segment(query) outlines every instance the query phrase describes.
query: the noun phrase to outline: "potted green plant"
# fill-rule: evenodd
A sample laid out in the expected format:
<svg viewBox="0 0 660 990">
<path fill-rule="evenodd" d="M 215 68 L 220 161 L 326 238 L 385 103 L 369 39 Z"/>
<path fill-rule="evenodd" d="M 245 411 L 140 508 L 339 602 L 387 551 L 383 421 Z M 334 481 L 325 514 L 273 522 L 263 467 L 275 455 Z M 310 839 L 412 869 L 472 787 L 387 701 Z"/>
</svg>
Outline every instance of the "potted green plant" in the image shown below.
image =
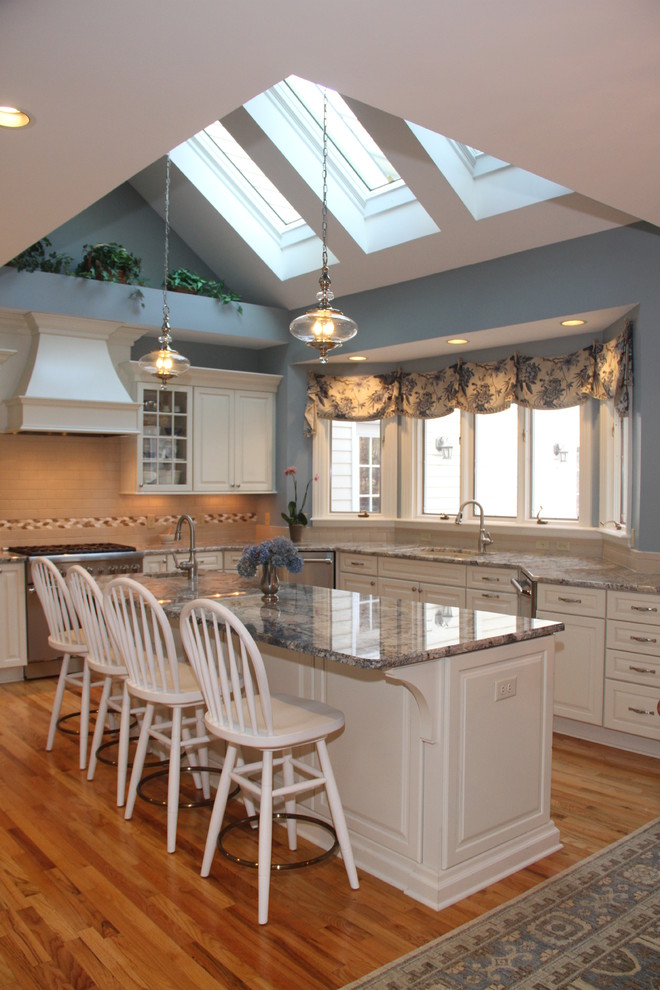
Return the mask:
<svg viewBox="0 0 660 990">
<path fill-rule="evenodd" d="M 6 263 L 8 267 L 14 267 L 18 270 L 31 272 L 38 271 L 60 274 L 68 274 L 67 268 L 74 261 L 70 256 L 53 251 L 46 251 L 53 246 L 49 238 L 46 237 L 33 244 L 18 255 Z"/>
<path fill-rule="evenodd" d="M 240 301 L 240 296 L 227 288 L 223 280 L 209 280 L 186 268 L 178 268 L 168 272 L 167 289 L 172 291 L 204 296 L 216 299 L 225 304 Z M 238 312 L 242 312 L 242 306 L 237 306 Z"/>
<path fill-rule="evenodd" d="M 110 242 L 93 245 L 84 244 L 83 249 L 83 257 L 76 270 L 75 275 L 84 278 L 128 284 L 144 285 L 145 281 L 142 276 L 142 264 L 141 259 L 131 253 L 118 243 Z"/>
<path fill-rule="evenodd" d="M 297 477 L 297 470 L 295 466 L 291 466 L 286 469 L 284 473 L 287 478 L 292 478 L 294 491 L 293 499 L 288 502 L 287 508 L 287 512 L 281 512 L 282 518 L 288 523 L 291 539 L 295 544 L 301 541 L 303 528 L 308 525 L 308 518 L 304 511 L 307 498 L 312 479 L 307 482 L 300 506 L 298 506 Z M 317 481 L 318 475 L 312 480 Z"/>
</svg>

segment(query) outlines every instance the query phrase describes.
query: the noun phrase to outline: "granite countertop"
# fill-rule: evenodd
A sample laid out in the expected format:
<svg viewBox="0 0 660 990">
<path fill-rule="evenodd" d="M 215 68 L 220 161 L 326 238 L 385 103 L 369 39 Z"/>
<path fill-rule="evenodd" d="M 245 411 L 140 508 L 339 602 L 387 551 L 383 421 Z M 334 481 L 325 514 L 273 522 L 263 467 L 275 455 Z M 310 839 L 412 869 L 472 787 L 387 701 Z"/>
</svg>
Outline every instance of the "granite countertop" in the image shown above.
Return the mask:
<svg viewBox="0 0 660 990">
<path fill-rule="evenodd" d="M 563 623 L 433 604 L 409 602 L 372 596 L 369 609 L 356 608 L 361 596 L 351 592 L 287 583 L 280 585 L 279 600 L 275 605 L 264 604 L 255 580 L 241 579 L 230 574 L 205 573 L 199 576 L 196 591 L 186 577 L 141 576 L 137 579 L 155 594 L 169 618 L 177 621 L 184 603 L 197 597 L 214 598 L 224 603 L 242 620 L 258 643 L 366 669 L 385 670 L 550 635 L 563 630 Z"/>
<path fill-rule="evenodd" d="M 339 551 L 370 556 L 386 556 L 399 559 L 419 560 L 461 564 L 471 567 L 506 567 L 519 569 L 534 582 L 656 594 L 660 594 L 660 573 L 636 571 L 628 567 L 599 559 L 565 554 L 550 555 L 539 552 L 506 551 L 493 549 L 481 554 L 469 548 L 435 547 L 416 545 L 396 545 L 388 543 L 315 543 L 310 541 L 299 545 L 301 550 L 316 551 Z M 184 543 L 169 543 L 156 547 L 139 548 L 147 555 L 173 553 L 187 555 L 188 551 Z M 196 548 L 200 551 L 238 551 L 243 549 L 244 543 L 230 544 L 203 544 Z M 4 552 L 0 554 L 0 561 L 15 562 L 25 561 L 25 557 Z"/>
</svg>

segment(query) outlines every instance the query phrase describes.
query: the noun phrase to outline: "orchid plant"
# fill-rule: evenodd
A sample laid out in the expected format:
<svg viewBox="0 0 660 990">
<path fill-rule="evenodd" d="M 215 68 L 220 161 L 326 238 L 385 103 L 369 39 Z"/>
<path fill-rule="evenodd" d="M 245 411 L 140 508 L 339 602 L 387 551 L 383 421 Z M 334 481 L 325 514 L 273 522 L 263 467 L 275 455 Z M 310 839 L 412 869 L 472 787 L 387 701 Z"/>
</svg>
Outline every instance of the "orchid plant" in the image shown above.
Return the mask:
<svg viewBox="0 0 660 990">
<path fill-rule="evenodd" d="M 295 466 L 290 466 L 284 471 L 285 477 L 293 479 L 294 497 L 288 504 L 288 511 L 281 513 L 282 518 L 290 525 L 299 525 L 306 526 L 308 523 L 308 518 L 304 511 L 305 506 L 312 478 L 307 482 L 301 504 L 298 508 L 297 475 L 297 471 Z M 319 477 L 317 473 L 312 480 L 318 481 Z"/>
</svg>

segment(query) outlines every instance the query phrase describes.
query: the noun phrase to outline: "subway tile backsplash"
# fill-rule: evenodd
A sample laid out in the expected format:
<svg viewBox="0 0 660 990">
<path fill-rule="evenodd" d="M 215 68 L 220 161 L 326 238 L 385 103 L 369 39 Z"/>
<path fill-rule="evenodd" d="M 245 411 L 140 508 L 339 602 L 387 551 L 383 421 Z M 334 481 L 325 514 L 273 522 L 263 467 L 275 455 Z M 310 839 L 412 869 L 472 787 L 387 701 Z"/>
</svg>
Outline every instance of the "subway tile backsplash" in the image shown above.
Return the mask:
<svg viewBox="0 0 660 990">
<path fill-rule="evenodd" d="M 224 542 L 243 541 L 253 538 L 258 518 L 259 496 L 122 493 L 120 489 L 122 445 L 120 437 L 74 436 L 36 434 L 0 435 L 0 532 L 2 544 L 47 542 L 49 532 L 59 541 L 80 538 L 94 530 L 94 539 L 121 540 L 145 545 L 158 543 L 159 535 L 173 529 L 179 514 L 186 512 L 193 516 L 198 527 Z"/>
</svg>

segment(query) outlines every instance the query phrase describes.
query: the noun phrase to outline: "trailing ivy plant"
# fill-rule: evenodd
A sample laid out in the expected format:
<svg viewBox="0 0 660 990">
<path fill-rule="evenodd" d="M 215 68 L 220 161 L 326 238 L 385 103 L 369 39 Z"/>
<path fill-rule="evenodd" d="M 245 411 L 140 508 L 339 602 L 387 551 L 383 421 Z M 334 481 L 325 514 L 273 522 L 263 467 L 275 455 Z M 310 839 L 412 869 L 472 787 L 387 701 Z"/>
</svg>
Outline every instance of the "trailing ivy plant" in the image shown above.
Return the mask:
<svg viewBox="0 0 660 990">
<path fill-rule="evenodd" d="M 32 245 L 6 263 L 9 267 L 14 267 L 18 270 L 31 272 L 38 271 L 60 274 L 69 274 L 68 268 L 72 264 L 73 260 L 70 256 L 53 251 L 48 251 L 52 246 L 50 239 L 46 237 Z"/>
<path fill-rule="evenodd" d="M 145 280 L 142 276 L 142 260 L 119 244 L 114 242 L 92 245 L 84 244 L 83 249 L 83 257 L 76 270 L 75 274 L 80 277 L 102 281 L 116 282 L 124 284 L 145 285 Z"/>
<path fill-rule="evenodd" d="M 208 280 L 197 274 L 185 268 L 179 268 L 168 272 L 167 288 L 172 291 L 204 296 L 216 299 L 226 304 L 240 301 L 240 296 L 227 288 L 223 280 Z M 242 308 L 239 304 L 237 311 L 242 313 Z"/>
</svg>

